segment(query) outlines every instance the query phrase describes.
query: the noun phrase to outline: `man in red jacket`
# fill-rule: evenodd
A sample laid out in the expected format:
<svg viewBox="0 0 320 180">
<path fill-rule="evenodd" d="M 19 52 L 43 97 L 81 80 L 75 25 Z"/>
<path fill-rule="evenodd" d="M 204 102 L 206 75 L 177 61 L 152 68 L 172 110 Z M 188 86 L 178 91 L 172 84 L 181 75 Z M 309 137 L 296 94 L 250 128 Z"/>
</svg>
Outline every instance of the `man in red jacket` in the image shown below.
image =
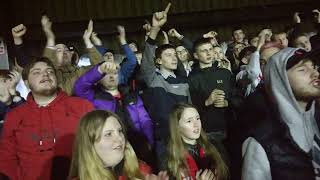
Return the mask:
<svg viewBox="0 0 320 180">
<path fill-rule="evenodd" d="M 7 114 L 3 129 L 2 135 L 0 138 L 0 174 L 7 176 L 12 180 L 35 180 L 64 179 L 67 177 L 75 130 L 81 117 L 87 112 L 92 110 L 93 106 L 87 101 L 77 97 L 71 97 L 58 88 L 57 83 L 56 72 L 53 65 L 49 59 L 45 58 L 37 58 L 24 68 L 22 76 L 26 84 L 31 90 L 28 96 L 26 103 L 12 110 Z"/>
</svg>

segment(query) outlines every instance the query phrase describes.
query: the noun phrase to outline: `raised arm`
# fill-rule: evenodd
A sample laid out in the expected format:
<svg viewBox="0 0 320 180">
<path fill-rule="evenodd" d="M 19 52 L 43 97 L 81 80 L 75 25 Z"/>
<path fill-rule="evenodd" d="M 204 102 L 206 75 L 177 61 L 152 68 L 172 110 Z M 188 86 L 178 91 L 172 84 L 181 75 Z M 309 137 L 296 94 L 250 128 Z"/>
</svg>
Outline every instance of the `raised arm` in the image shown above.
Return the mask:
<svg viewBox="0 0 320 180">
<path fill-rule="evenodd" d="M 184 47 L 190 52 L 194 51 L 193 50 L 193 42 L 189 39 L 183 35 L 180 34 L 177 30 L 173 28 L 174 29 L 170 29 L 168 32 L 168 35 L 174 38 L 176 38 L 181 41 Z"/>
<path fill-rule="evenodd" d="M 135 55 L 127 43 L 125 29 L 123 26 L 117 26 L 118 34 L 119 34 L 118 37 L 119 42 L 123 49 L 127 59 L 121 66 L 121 70 L 120 68 L 122 79 L 120 79 L 120 84 L 127 84 L 128 79 L 129 79 L 134 71 L 135 68 L 137 63 L 137 59 Z"/>
<path fill-rule="evenodd" d="M 167 21 L 167 15 L 171 5 L 171 3 L 169 3 L 164 11 L 154 13 L 152 19 L 152 27 L 151 27 L 149 36 L 146 42 L 145 48 L 141 64 L 141 72 L 144 79 L 147 85 L 150 86 L 156 74 L 156 67 L 154 62 L 155 52 L 156 47 L 155 42 L 157 36 L 161 28 Z"/>
<path fill-rule="evenodd" d="M 99 65 L 96 65 L 80 77 L 75 83 L 74 87 L 74 91 L 75 95 L 89 100 L 89 101 L 93 101 L 94 95 L 95 94 L 94 89 L 95 85 L 105 76 L 105 74 L 117 68 L 115 64 L 110 62 L 105 62 Z"/>
<path fill-rule="evenodd" d="M 84 32 L 83 36 L 83 40 L 84 42 L 89 56 L 90 62 L 93 65 L 95 65 L 102 61 L 102 56 L 97 50 L 92 42 L 96 43 L 98 45 L 102 45 L 101 41 L 96 35 L 98 34 L 94 33 L 93 35 L 93 22 L 91 19 L 88 24 L 87 28 Z M 94 41 L 91 41 L 92 40 Z"/>
<path fill-rule="evenodd" d="M 26 52 L 25 48 L 23 44 L 23 40 L 22 37 L 26 34 L 27 30 L 26 26 L 23 25 L 23 23 L 12 28 L 12 30 L 11 30 L 14 42 L 14 45 L 15 55 L 17 59 L 17 62 L 19 66 L 24 67 L 28 62 L 28 56 Z"/>
<path fill-rule="evenodd" d="M 42 29 L 45 35 L 47 40 L 45 50 L 44 48 L 43 56 L 48 58 L 52 61 L 55 66 L 59 66 L 59 64 L 61 64 L 58 59 L 56 55 L 55 40 L 55 36 L 52 30 L 52 23 L 49 18 L 45 15 L 43 17 L 42 15 L 41 21 Z M 59 59 L 62 61 L 62 58 Z"/>
<path fill-rule="evenodd" d="M 257 49 L 251 56 L 248 64 L 246 68 L 248 75 L 248 79 L 250 79 L 252 81 L 256 80 L 259 76 L 259 75 L 263 75 L 262 74 L 260 66 L 260 55 L 259 53 L 261 48 L 265 43 L 266 39 L 266 35 L 265 32 L 262 31 L 259 35 L 259 39 Z"/>
</svg>

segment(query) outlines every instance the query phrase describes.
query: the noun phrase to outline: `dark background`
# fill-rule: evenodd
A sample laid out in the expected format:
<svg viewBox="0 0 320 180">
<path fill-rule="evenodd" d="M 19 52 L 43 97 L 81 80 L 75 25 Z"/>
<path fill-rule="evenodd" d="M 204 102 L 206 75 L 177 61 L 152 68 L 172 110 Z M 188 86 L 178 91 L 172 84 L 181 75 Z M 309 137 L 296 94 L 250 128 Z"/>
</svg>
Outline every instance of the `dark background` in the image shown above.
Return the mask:
<svg viewBox="0 0 320 180">
<path fill-rule="evenodd" d="M 36 53 L 44 46 L 45 37 L 41 30 L 40 19 L 42 14 L 45 13 L 50 17 L 53 22 L 53 29 L 56 35 L 57 42 L 71 42 L 82 51 L 83 48 L 82 35 L 87 25 L 89 19 L 94 19 L 94 30 L 110 48 L 118 50 L 118 45 L 114 36 L 115 28 L 117 24 L 125 25 L 128 39 L 132 39 L 138 41 L 142 46 L 144 33 L 142 26 L 147 18 L 150 22 L 152 13 L 156 11 L 163 10 L 169 1 L 167 0 L 1 0 L 0 23 L 0 35 L 5 37 L 8 44 L 12 43 L 11 32 L 11 28 L 22 23 L 26 25 L 28 29 L 25 39 Z M 284 30 L 287 27 L 292 24 L 292 16 L 295 11 L 304 12 L 308 12 L 316 8 L 320 9 L 320 0 L 172 0 L 172 5 L 169 13 L 168 22 L 163 29 L 175 28 L 183 34 L 191 38 L 195 37 L 198 34 L 214 30 L 218 32 L 220 40 L 230 40 L 232 27 L 241 24 L 246 31 L 247 35 L 254 33 L 267 25 L 272 27 L 274 31 Z M 311 28 L 310 23 L 307 23 L 306 28 Z"/>
</svg>

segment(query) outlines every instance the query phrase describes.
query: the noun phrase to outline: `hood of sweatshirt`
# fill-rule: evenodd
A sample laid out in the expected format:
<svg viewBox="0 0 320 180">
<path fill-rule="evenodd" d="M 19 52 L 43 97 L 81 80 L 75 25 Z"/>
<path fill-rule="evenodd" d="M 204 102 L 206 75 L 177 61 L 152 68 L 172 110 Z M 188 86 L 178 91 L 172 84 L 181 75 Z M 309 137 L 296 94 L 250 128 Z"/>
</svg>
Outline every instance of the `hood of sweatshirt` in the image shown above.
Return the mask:
<svg viewBox="0 0 320 180">
<path fill-rule="evenodd" d="M 313 101 L 310 108 L 306 112 L 300 108 L 291 88 L 288 78 L 287 73 L 286 66 L 289 58 L 295 54 L 296 48 L 285 48 L 271 57 L 265 67 L 264 71 L 265 84 L 267 92 L 277 109 L 280 114 L 281 119 L 289 128 L 290 134 L 292 138 L 299 147 L 306 152 L 309 152 L 313 145 L 314 134 L 319 136 L 319 130 L 314 116 L 315 112 L 315 102 Z"/>
</svg>

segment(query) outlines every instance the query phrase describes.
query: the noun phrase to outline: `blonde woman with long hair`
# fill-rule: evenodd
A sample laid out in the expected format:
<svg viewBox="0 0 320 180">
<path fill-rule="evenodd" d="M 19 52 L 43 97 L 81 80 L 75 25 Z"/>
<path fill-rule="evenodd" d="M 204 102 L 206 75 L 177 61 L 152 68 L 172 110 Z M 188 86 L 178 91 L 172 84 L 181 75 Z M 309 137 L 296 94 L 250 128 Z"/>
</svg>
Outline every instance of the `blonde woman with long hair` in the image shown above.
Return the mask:
<svg viewBox="0 0 320 180">
<path fill-rule="evenodd" d="M 187 104 L 177 104 L 170 114 L 170 137 L 168 147 L 168 170 L 171 176 L 173 176 L 177 179 L 218 180 L 223 180 L 228 178 L 228 169 L 217 149 L 209 142 L 207 137 L 201 126 L 201 122 L 199 114 L 194 106 Z"/>
<path fill-rule="evenodd" d="M 138 160 L 132 147 L 126 139 L 124 125 L 117 115 L 109 111 L 100 110 L 96 110 L 86 114 L 81 120 L 77 131 L 74 145 L 73 154 L 69 175 L 69 179 L 78 180 L 110 180 L 139 179 L 148 179 L 151 169 L 148 165 Z M 167 176 L 162 173 L 162 177 Z"/>
</svg>

